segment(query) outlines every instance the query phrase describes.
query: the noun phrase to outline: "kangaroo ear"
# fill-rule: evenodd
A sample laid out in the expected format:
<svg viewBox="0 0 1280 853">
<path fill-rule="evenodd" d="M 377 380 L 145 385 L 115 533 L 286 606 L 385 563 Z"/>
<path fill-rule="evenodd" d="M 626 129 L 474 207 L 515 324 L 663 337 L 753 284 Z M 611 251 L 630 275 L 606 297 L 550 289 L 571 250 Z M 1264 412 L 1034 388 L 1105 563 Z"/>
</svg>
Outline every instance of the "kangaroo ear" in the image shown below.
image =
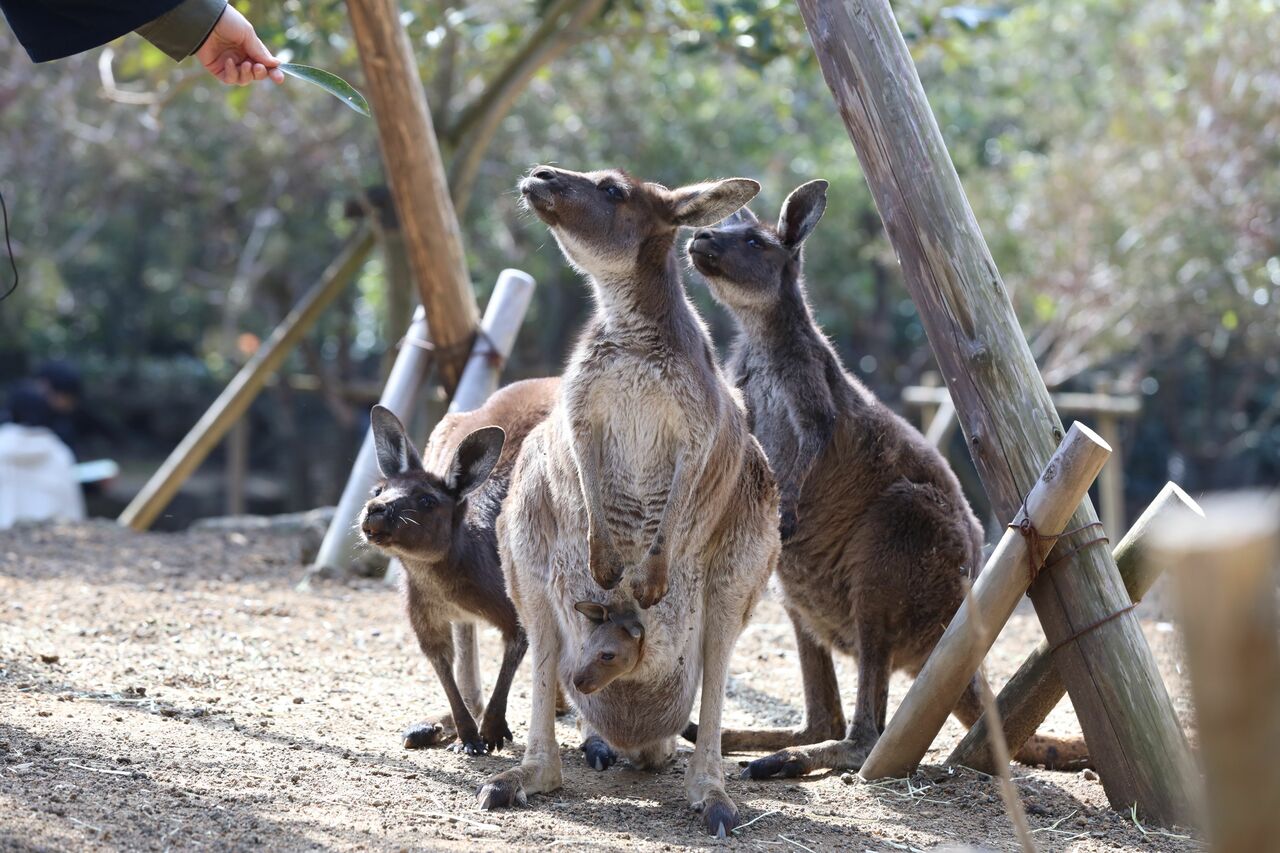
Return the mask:
<svg viewBox="0 0 1280 853">
<path fill-rule="evenodd" d="M 593 623 L 598 625 L 608 621 L 609 615 L 607 608 L 603 605 L 592 601 L 579 601 L 574 604 L 575 609 Z"/>
<path fill-rule="evenodd" d="M 819 179 L 804 184 L 792 191 L 783 204 L 778 220 L 778 232 L 784 243 L 793 249 L 797 247 L 807 238 L 823 215 L 827 201 L 826 191 L 829 185 L 827 181 Z"/>
<path fill-rule="evenodd" d="M 460 500 L 484 482 L 488 477 L 497 463 L 502 450 L 505 438 L 505 430 L 496 426 L 487 426 L 474 431 L 467 435 L 458 446 L 445 480 L 446 487 Z"/>
<path fill-rule="evenodd" d="M 749 207 L 745 206 L 734 213 L 725 218 L 720 225 L 727 226 L 742 224 L 747 225 L 757 224 L 759 220 Z"/>
<path fill-rule="evenodd" d="M 643 640 L 645 633 L 645 627 L 639 616 L 633 613 L 628 613 L 624 614 L 615 614 L 611 617 L 613 622 L 621 626 L 634 639 L 638 641 Z"/>
<path fill-rule="evenodd" d="M 376 404 L 371 410 L 371 423 L 374 439 L 377 463 L 380 471 L 385 478 L 406 472 L 421 470 L 423 466 L 419 455 L 408 437 L 399 419 L 387 408 Z"/>
<path fill-rule="evenodd" d="M 708 226 L 718 222 L 742 207 L 760 191 L 760 185 L 756 181 L 743 178 L 731 178 L 718 181 L 696 184 L 670 191 L 669 196 L 673 221 L 678 225 L 696 227 Z"/>
</svg>

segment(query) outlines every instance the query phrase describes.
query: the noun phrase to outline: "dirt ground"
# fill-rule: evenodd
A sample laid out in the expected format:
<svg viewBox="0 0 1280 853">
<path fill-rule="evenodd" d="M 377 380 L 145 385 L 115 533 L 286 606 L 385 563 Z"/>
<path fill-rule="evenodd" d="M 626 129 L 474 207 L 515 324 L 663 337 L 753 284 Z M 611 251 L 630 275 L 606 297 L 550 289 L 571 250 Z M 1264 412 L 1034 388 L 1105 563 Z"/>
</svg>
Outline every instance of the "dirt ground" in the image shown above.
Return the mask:
<svg viewBox="0 0 1280 853">
<path fill-rule="evenodd" d="M 842 774 L 819 774 L 801 780 L 750 782 L 736 779 L 738 755 L 725 758 L 729 790 L 749 823 L 728 840 L 705 839 L 683 797 L 685 750 L 665 773 L 648 774 L 619 765 L 601 774 L 584 766 L 572 718 L 559 722 L 565 787 L 515 812 L 478 812 L 473 795 L 483 777 L 520 759 L 528 713 L 528 660 L 513 687 L 510 717 L 517 744 L 497 755 L 469 758 L 445 750 L 405 751 L 398 735 L 404 726 L 446 706 L 429 667 L 415 646 L 396 591 L 379 582 L 331 583 L 300 593 L 296 541 L 232 532 L 140 535 L 98 524 L 0 532 L 0 849 L 40 850 L 331 849 L 676 849 L 724 846 L 763 851 L 830 850 L 913 851 L 960 843 L 1013 851 L 1016 842 L 993 783 L 966 770 L 950 775 L 936 768 L 963 731 L 951 720 L 915 781 L 870 786 Z M 1100 783 L 1087 776 L 1018 768 L 1014 775 L 1041 850 L 1192 850 L 1203 845 L 1143 828 L 1107 808 Z M 800 718 L 799 677 L 790 629 L 776 601 L 766 600 L 738 644 L 731 671 L 726 724 L 793 724 Z M 988 663 L 998 686 L 1040 638 L 1034 616 L 1023 607 L 1003 633 Z M 1173 632 L 1153 618 L 1146 625 L 1184 721 L 1189 717 Z M 1071 708 L 1064 701 L 1044 728 L 1059 734 L 1079 733 Z M 496 673 L 497 636 L 483 633 L 487 682 Z M 838 664 L 847 709 L 856 686 L 850 660 Z M 890 713 L 908 686 L 900 675 L 893 682 Z"/>
</svg>

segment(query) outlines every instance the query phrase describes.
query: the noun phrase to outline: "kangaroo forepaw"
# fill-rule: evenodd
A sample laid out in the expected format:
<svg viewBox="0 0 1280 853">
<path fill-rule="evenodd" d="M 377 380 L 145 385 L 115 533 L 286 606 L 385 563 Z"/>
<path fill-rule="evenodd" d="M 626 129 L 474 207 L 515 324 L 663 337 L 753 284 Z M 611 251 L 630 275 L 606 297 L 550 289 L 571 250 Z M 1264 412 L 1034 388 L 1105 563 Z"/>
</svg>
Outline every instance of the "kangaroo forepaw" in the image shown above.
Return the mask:
<svg viewBox="0 0 1280 853">
<path fill-rule="evenodd" d="M 647 609 L 658 603 L 666 595 L 668 584 L 668 578 L 667 567 L 665 559 L 651 556 L 642 567 L 640 575 L 632 581 L 631 588 L 639 608 Z"/>
<path fill-rule="evenodd" d="M 414 725 L 404 731 L 402 737 L 402 741 L 404 749 L 422 749 L 441 745 L 451 739 L 455 734 L 439 721 L 424 721 Z"/>
<path fill-rule="evenodd" d="M 477 800 L 480 808 L 487 811 L 495 809 L 527 805 L 527 795 L 522 781 L 517 771 L 505 771 L 489 778 L 480 788 L 477 793 Z"/>
<path fill-rule="evenodd" d="M 695 805 L 695 809 L 701 812 L 701 821 L 706 832 L 713 837 L 725 838 L 739 825 L 739 813 L 735 804 L 723 792 L 713 791 L 700 803 Z"/>
<path fill-rule="evenodd" d="M 488 751 L 493 752 L 501 750 L 505 742 L 513 742 L 513 736 L 506 721 L 505 716 L 493 718 L 486 716 L 480 727 L 480 739 Z"/>
<path fill-rule="evenodd" d="M 581 746 L 587 765 L 598 771 L 604 771 L 617 762 L 618 754 L 599 735 L 592 735 L 585 740 Z"/>
<path fill-rule="evenodd" d="M 806 774 L 812 769 L 812 764 L 807 755 L 790 749 L 779 751 L 767 756 L 740 764 L 744 767 L 740 778 L 757 780 L 778 776 L 792 778 Z"/>
<path fill-rule="evenodd" d="M 625 566 L 620 555 L 611 541 L 598 539 L 593 537 L 589 541 L 589 568 L 594 579 L 601 588 L 606 590 L 615 588 L 623 577 Z"/>
</svg>

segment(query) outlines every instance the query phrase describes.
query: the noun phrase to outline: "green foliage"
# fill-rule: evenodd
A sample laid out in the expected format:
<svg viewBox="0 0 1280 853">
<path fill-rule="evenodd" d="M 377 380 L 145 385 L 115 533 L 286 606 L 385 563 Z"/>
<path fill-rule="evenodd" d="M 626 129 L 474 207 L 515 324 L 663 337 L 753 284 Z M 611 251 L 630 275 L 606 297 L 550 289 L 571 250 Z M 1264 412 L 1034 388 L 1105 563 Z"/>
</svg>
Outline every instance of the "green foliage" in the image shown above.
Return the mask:
<svg viewBox="0 0 1280 853">
<path fill-rule="evenodd" d="M 329 72 L 309 66 L 292 63 L 282 63 L 278 67 L 286 75 L 312 83 L 328 92 L 358 113 L 366 117 L 371 117 L 370 108 L 364 96 L 343 79 Z"/>
<path fill-rule="evenodd" d="M 1280 312 L 1280 84 L 1273 65 L 1280 24 L 1274 0 L 1208 4 L 1194 0 L 951 5 L 917 0 L 894 4 L 943 134 L 1038 357 L 1052 383 L 1081 383 L 1100 370 L 1148 393 L 1155 419 L 1142 426 L 1152 479 L 1165 477 L 1164 459 L 1176 455 L 1201 482 L 1248 482 L 1280 475 L 1257 459 L 1280 458 Z M 0 309 L 0 361 L 10 377 L 34 357 L 68 353 L 123 374 L 155 362 L 196 364 L 225 377 L 236 331 L 264 335 L 333 256 L 352 226 L 343 210 L 369 186 L 384 183 L 374 127 L 328 99 L 301 97 L 290 86 L 228 90 L 131 37 L 113 47 L 114 92 L 103 84 L 97 54 L 34 68 L 11 41 L 1 43 L 0 185 L 10 203 L 25 286 Z M 616 0 L 539 73 L 502 120 L 483 162 L 463 226 L 470 268 L 482 299 L 503 266 L 526 268 L 540 283 L 514 362 L 528 373 L 555 372 L 586 308 L 587 295 L 540 224 L 520 215 L 512 186 L 529 164 L 551 160 L 573 168 L 617 165 L 668 184 L 741 173 L 763 182 L 756 213 L 771 219 L 789 188 L 820 175 L 831 182 L 831 204 L 807 251 L 808 285 L 819 316 L 853 370 L 890 400 L 932 363 L 924 336 L 795 5 L 787 0 Z M 446 133 L 535 32 L 551 2 L 404 0 L 402 7 L 440 133 Z M 402 330 L 386 313 L 389 264 L 368 266 L 349 304 L 326 317 L 316 342 L 291 366 L 339 376 L 372 375 L 379 354 Z M 254 2 L 241 6 L 273 49 L 358 82 L 362 73 L 341 0 Z M 727 319 L 695 282 L 690 288 L 721 340 L 732 332 Z"/>
</svg>

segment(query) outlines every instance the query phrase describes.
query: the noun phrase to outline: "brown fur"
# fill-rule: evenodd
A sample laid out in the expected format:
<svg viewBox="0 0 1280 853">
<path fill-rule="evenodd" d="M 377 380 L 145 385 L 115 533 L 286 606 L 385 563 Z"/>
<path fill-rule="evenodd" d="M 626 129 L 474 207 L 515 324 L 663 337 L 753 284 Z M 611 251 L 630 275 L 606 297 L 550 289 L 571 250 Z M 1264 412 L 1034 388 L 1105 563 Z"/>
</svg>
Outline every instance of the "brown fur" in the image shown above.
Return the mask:
<svg viewBox="0 0 1280 853">
<path fill-rule="evenodd" d="M 387 409 L 374 409 L 374 433 L 382 477 L 358 520 L 366 540 L 400 559 L 405 568 L 406 601 L 410 623 L 449 700 L 452 727 L 458 737 L 458 748 L 472 755 L 498 749 L 511 737 L 505 714 L 510 683 L 526 649 L 528 640 L 505 590 L 494 530 L 518 452 L 530 430 L 547 417 L 558 393 L 559 379 L 538 379 L 514 383 L 496 392 L 482 408 L 466 413 L 446 415 L 432 433 L 422 462 L 397 419 Z M 504 653 L 499 675 L 479 728 L 452 672 L 455 650 L 450 625 L 486 622 L 503 633 Z M 429 746 L 446 741 L 450 734 L 443 720 L 423 723 L 406 732 L 405 747 Z"/>
<path fill-rule="evenodd" d="M 728 308 L 739 324 L 728 370 L 746 397 L 753 431 L 768 453 L 782 492 L 782 534 L 785 544 L 778 572 L 795 628 L 804 683 L 806 714 L 800 729 L 725 733 L 724 749 L 766 749 L 825 741 L 789 749 L 748 764 L 746 776 L 796 775 L 816 769 L 858 769 L 885 727 L 890 672 L 898 668 L 917 675 L 961 602 L 966 578 L 974 578 L 981 566 L 982 531 L 947 463 L 920 433 L 878 401 L 870 391 L 847 372 L 810 313 L 801 277 L 801 246 L 826 207 L 825 180 L 800 186 L 786 201 L 776 226 L 760 223 L 747 210 L 717 228 L 699 230 L 688 244 L 688 254 L 719 302 Z M 858 659 L 857 706 L 846 731 L 830 650 L 836 649 Z M 975 680 L 955 713 L 968 726 L 980 715 Z"/>
<path fill-rule="evenodd" d="M 748 431 L 741 399 L 721 376 L 708 335 L 682 288 L 673 247 L 678 226 L 709 224 L 738 208 L 759 189 L 754 182 L 736 179 L 671 190 L 612 171 L 581 173 L 538 166 L 521 186 L 526 202 L 549 227 L 570 263 L 589 277 L 597 305 L 565 372 L 561 399 L 551 417 L 531 433 L 522 451 L 498 533 L 509 590 L 529 633 L 534 663 L 534 691 L 530 738 L 522 766 L 488 779 L 478 798 L 485 809 L 525 801 L 526 794 L 554 790 L 562 779 L 550 705 L 556 681 L 570 673 L 591 626 L 573 607 L 584 600 L 622 609 L 638 608 L 646 642 L 635 668 L 596 691 L 583 694 L 571 682 L 563 685 L 593 735 L 621 750 L 639 767 L 663 766 L 671 756 L 701 681 L 701 726 L 715 736 L 697 746 L 685 775 L 688 797 L 710 832 L 725 832 L 737 823 L 737 808 L 724 792 L 718 740 L 729 653 L 774 565 L 778 551 L 776 490 L 763 453 Z"/>
</svg>

